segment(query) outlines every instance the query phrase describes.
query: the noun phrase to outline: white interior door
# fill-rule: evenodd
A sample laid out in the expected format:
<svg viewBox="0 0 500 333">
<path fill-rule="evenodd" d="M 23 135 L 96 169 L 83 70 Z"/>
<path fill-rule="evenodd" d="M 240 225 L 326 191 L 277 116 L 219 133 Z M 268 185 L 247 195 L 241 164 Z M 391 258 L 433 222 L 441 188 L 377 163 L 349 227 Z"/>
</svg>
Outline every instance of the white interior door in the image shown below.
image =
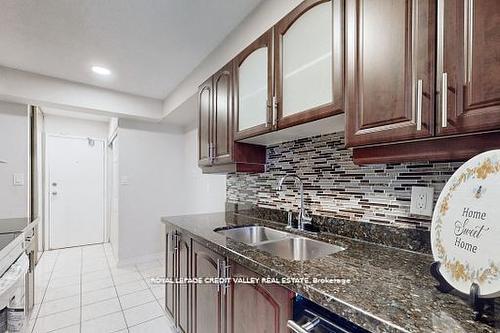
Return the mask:
<svg viewBox="0 0 500 333">
<path fill-rule="evenodd" d="M 105 218 L 105 176 L 104 141 L 48 135 L 46 144 L 47 148 L 49 204 L 49 248 L 54 249 L 89 244 L 100 243 L 104 242 Z"/>
</svg>

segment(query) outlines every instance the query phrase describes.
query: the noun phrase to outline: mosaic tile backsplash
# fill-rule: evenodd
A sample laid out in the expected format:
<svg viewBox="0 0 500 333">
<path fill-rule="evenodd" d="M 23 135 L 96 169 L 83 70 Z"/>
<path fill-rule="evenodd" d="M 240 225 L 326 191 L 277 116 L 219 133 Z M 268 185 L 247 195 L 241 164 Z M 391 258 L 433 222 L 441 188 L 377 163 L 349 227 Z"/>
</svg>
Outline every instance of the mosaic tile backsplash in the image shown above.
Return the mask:
<svg viewBox="0 0 500 333">
<path fill-rule="evenodd" d="M 431 218 L 410 215 L 409 211 L 412 186 L 432 186 L 435 190 L 435 203 L 446 181 L 462 163 L 458 162 L 433 163 L 429 162 L 358 166 L 353 163 L 351 149 L 345 148 L 343 132 L 290 141 L 267 148 L 267 165 L 265 173 L 255 174 L 236 173 L 227 175 L 227 200 L 231 203 L 249 203 L 266 208 L 297 211 L 299 199 L 298 187 L 290 182 L 279 193 L 276 189 L 279 178 L 288 174 L 296 174 L 304 180 L 305 206 L 311 214 L 357 221 L 428 230 L 430 228 Z"/>
</svg>

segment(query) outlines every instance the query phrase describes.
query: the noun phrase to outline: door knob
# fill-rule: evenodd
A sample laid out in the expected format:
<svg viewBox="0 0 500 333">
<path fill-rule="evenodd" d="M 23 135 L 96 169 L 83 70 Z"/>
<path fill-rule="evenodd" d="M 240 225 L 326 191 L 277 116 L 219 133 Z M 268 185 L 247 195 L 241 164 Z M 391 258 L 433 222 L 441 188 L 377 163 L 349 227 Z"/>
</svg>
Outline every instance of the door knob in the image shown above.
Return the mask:
<svg viewBox="0 0 500 333">
<path fill-rule="evenodd" d="M 55 192 L 50 193 L 53 195 L 57 195 L 57 192 L 53 191 Z"/>
</svg>

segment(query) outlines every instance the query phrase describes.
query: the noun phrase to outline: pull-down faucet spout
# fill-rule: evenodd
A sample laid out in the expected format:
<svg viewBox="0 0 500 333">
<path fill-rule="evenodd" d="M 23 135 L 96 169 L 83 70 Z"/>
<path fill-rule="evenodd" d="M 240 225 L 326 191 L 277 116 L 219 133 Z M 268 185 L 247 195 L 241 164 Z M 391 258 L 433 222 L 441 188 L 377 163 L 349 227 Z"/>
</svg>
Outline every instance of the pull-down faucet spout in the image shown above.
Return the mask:
<svg viewBox="0 0 500 333">
<path fill-rule="evenodd" d="M 279 180 L 277 190 L 281 192 L 284 183 L 286 179 L 290 178 L 295 180 L 299 182 L 300 202 L 299 210 L 298 223 L 298 229 L 300 230 L 304 230 L 304 224 L 309 223 L 312 219 L 307 214 L 304 207 L 304 197 L 303 182 L 301 178 L 296 175 L 286 175 Z"/>
</svg>

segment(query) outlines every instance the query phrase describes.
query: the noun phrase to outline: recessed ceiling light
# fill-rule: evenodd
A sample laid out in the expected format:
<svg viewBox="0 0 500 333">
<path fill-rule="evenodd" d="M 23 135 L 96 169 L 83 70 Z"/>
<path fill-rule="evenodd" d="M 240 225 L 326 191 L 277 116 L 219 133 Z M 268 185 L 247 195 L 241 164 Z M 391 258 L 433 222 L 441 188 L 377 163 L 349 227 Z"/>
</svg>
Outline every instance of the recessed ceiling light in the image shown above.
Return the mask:
<svg viewBox="0 0 500 333">
<path fill-rule="evenodd" d="M 99 66 L 92 66 L 92 71 L 97 74 L 102 75 L 106 75 L 106 76 L 111 74 L 111 71 L 109 69 Z"/>
</svg>

